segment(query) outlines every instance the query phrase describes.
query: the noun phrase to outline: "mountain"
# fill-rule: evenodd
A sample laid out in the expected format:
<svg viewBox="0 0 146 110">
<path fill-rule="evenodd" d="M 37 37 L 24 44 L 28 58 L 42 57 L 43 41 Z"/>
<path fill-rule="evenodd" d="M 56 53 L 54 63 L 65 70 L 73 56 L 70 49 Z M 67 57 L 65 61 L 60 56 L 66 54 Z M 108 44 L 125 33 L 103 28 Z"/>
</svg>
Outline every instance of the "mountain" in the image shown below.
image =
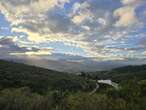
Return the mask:
<svg viewBox="0 0 146 110">
<path fill-rule="evenodd" d="M 72 90 L 81 89 L 81 87 L 84 82 L 83 78 L 79 77 L 80 76 L 65 73 L 52 70 L 45 69 L 33 66 L 29 66 L 24 64 L 17 63 L 5 61 L 4 60 L 0 60 L 0 89 L 7 88 L 11 88 L 16 87 L 14 88 L 25 87 L 29 87 L 33 90 L 32 91 L 40 92 L 41 93 L 47 91 L 48 89 L 55 90 L 53 89 L 57 90 L 55 89 L 68 90 L 66 89 Z"/>
<path fill-rule="evenodd" d="M 130 65 L 135 64 L 142 64 L 146 63 L 146 60 L 138 62 L 140 61 L 138 60 L 129 60 L 123 61 L 119 60 L 111 61 L 98 61 L 94 58 L 78 56 L 68 55 L 56 53 L 49 56 L 43 56 L 43 59 L 42 57 L 34 56 L 36 57 L 28 56 L 7 56 L 0 58 L 1 59 L 2 59 L 15 62 L 22 63 L 29 65 L 32 65 L 48 69 L 56 70 L 56 71 L 72 73 L 85 72 L 90 72 L 106 70 L 110 70 L 114 68 Z"/>
<path fill-rule="evenodd" d="M 146 65 L 129 65 L 131 66 L 126 66 L 113 69 L 108 71 L 104 71 L 92 72 L 93 76 L 96 75 L 100 78 L 103 79 L 111 79 L 115 81 L 119 81 L 120 82 L 126 80 L 124 81 L 128 80 L 135 79 L 145 80 L 146 78 Z"/>
<path fill-rule="evenodd" d="M 74 74 L 69 74 L 65 72 L 60 72 L 52 70 L 50 70 L 34 66 L 29 66 L 24 64 L 11 62 L 9 61 L 0 60 L 0 88 L 15 87 L 20 87 L 27 86 L 31 88 L 33 89 L 31 90 L 42 92 L 43 90 L 46 91 L 46 89 L 66 89 L 75 90 L 75 87 L 77 90 L 82 88 L 86 81 L 84 78 Z M 92 76 L 93 77 L 97 75 L 100 79 L 110 79 L 115 81 L 119 81 L 132 79 L 136 77 L 142 79 L 146 79 L 146 65 L 143 65 L 139 66 L 129 66 L 117 68 L 111 70 L 105 71 L 89 72 L 85 72 L 88 74 Z M 41 66 L 42 63 L 41 60 L 37 59 L 38 60 L 32 60 L 37 62 L 33 62 L 32 65 L 39 62 L 40 66 Z M 59 64 L 63 66 L 57 67 L 61 69 L 63 68 L 61 67 L 66 65 L 62 63 Z M 32 61 L 30 58 L 27 63 L 30 64 Z M 53 61 L 49 63 L 52 63 L 57 64 L 57 62 Z M 46 65 L 48 66 L 48 61 L 45 61 Z M 21 60 L 21 62 L 25 62 L 23 61 Z M 43 60 L 43 64 L 44 66 L 44 62 Z"/>
<path fill-rule="evenodd" d="M 94 72 L 92 75 L 91 72 L 86 76 L 84 72 L 80 75 L 68 74 L 64 72 L 60 72 L 37 67 L 33 66 L 29 66 L 24 64 L 11 62 L 9 61 L 0 60 L 0 110 L 59 110 L 98 110 L 100 107 L 100 110 L 145 110 L 146 94 L 146 65 L 136 66 L 129 66 L 118 68 L 113 69 L 108 71 L 102 71 Z M 109 79 L 109 77 L 113 81 L 118 83 L 118 90 L 104 84 L 96 84 L 97 77 L 97 76 L 101 79 Z M 93 92 L 95 89 L 98 91 Z M 95 88 L 99 87 L 98 90 Z"/>
</svg>

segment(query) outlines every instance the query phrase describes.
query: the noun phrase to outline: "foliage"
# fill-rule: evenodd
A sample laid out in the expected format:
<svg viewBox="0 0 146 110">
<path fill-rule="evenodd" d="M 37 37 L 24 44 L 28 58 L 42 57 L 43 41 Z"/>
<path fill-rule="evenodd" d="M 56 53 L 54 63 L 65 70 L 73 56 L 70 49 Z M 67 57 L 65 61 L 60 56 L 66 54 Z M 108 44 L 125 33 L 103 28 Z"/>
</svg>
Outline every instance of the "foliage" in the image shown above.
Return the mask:
<svg viewBox="0 0 146 110">
<path fill-rule="evenodd" d="M 101 72 L 90 74 L 84 73 L 79 76 L 70 74 L 62 73 L 54 71 L 44 69 L 31 66 L 27 66 L 22 64 L 6 62 L 7 61 L 0 61 L 0 110 L 146 110 L 145 103 L 146 105 L 146 81 L 145 66 L 139 67 L 128 67 L 117 69 L 107 72 Z M 101 85 L 102 86 L 96 93 L 91 95 L 90 93 L 95 86 L 95 80 L 102 78 L 111 78 L 119 83 L 119 90 L 116 90 L 113 88 Z M 137 77 L 129 77 L 134 75 Z"/>
<path fill-rule="evenodd" d="M 67 90 L 65 89 L 71 90 L 71 88 L 74 88 L 74 90 L 82 89 L 82 85 L 83 85 L 85 81 L 83 80 L 84 79 L 75 75 L 64 73 L 59 72 L 45 69 L 40 68 L 32 66 L 30 66 L 22 64 L 9 62 L 0 60 L 0 89 L 9 88 L 17 88 L 26 86 L 30 88 L 34 92 L 43 93 L 49 89 L 54 90 L 58 89 Z"/>
</svg>

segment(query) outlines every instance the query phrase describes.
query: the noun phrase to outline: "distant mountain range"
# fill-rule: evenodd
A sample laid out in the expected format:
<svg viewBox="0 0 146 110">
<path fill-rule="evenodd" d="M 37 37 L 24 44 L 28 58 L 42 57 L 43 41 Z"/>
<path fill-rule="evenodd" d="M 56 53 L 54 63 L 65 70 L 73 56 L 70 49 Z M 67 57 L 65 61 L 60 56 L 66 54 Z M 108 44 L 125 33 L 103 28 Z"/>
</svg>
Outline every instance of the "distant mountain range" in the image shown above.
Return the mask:
<svg viewBox="0 0 146 110">
<path fill-rule="evenodd" d="M 61 54 L 52 54 L 54 55 L 47 56 L 43 56 L 44 59 L 42 59 L 42 57 L 20 56 L 6 57 L 0 58 L 2 59 L 10 61 L 22 63 L 30 65 L 32 65 L 44 68 L 55 70 L 63 72 L 75 73 L 78 72 L 92 72 L 97 71 L 108 70 L 119 67 L 130 65 L 137 65 L 146 63 L 146 61 L 133 60 L 122 61 L 118 60 L 114 61 L 100 61 L 92 60 L 95 58 L 89 58 L 78 56 L 67 55 Z"/>
</svg>

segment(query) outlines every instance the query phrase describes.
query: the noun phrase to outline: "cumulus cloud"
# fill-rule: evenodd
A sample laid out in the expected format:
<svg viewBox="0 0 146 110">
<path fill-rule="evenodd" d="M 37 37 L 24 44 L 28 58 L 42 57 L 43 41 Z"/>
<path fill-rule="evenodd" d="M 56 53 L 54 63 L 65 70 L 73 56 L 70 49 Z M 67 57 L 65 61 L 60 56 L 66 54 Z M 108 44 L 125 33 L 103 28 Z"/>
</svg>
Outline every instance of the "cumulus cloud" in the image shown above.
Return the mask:
<svg viewBox="0 0 146 110">
<path fill-rule="evenodd" d="M 114 16 L 118 18 L 119 19 L 116 23 L 115 26 L 129 26 L 137 23 L 138 22 L 137 18 L 135 14 L 135 7 L 127 6 L 117 9 L 114 13 Z"/>
<path fill-rule="evenodd" d="M 82 14 L 74 16 L 72 20 L 75 24 L 80 24 L 81 23 L 87 18 L 88 14 L 84 13 L 82 13 Z"/>
<path fill-rule="evenodd" d="M 14 0 L 1 0 L 0 3 L 0 7 L 1 11 L 11 23 L 11 25 L 16 27 L 21 27 L 29 29 L 32 31 L 37 31 L 41 33 L 46 33 L 51 32 L 49 31 L 54 29 L 52 28 L 56 28 L 57 31 L 57 27 L 61 25 L 61 24 L 58 23 L 64 23 L 64 25 L 67 21 L 67 19 L 63 18 L 65 17 L 58 14 L 54 14 L 54 12 L 51 12 L 53 8 L 58 7 L 58 8 L 62 8 L 63 7 L 65 3 L 70 2 L 67 0 L 18 0 L 20 1 Z M 58 19 L 62 20 L 62 22 L 57 22 L 59 21 Z M 38 28 L 41 28 L 42 26 L 43 30 L 42 30 Z M 62 28 L 59 29 L 63 29 L 63 26 Z"/>
<path fill-rule="evenodd" d="M 139 20 L 137 16 L 136 8 L 139 7 L 143 0 L 115 0 L 113 3 L 113 0 L 94 0 L 78 1 L 70 2 L 70 0 L 0 0 L 0 6 L 1 12 L 5 15 L 6 19 L 10 22 L 13 33 L 25 34 L 25 38 L 17 37 L 17 41 L 15 41 L 15 44 L 20 47 L 24 47 L 28 44 L 27 48 L 31 45 L 37 46 L 39 48 L 36 50 L 29 50 L 21 52 L 12 52 L 13 54 L 38 55 L 47 54 L 51 54 L 51 50 L 41 50 L 41 48 L 46 48 L 50 43 L 55 42 L 61 42 L 65 45 L 73 47 L 78 48 L 84 52 L 85 52 L 87 57 L 93 57 L 98 60 L 108 59 L 124 59 L 131 56 L 130 50 L 123 49 L 130 45 L 132 49 L 132 47 L 136 45 L 132 42 L 128 42 L 132 35 L 131 33 L 134 31 L 131 27 L 137 27 L 134 25 L 139 23 Z M 61 47 L 55 47 L 58 48 L 63 48 Z M 1 48 L 3 46 L 1 43 Z M 68 52 L 72 54 L 72 52 Z"/>
<path fill-rule="evenodd" d="M 71 15 L 72 16 L 72 20 L 75 24 L 79 24 L 86 20 L 92 19 L 92 11 L 91 13 L 89 9 L 90 5 L 88 2 L 84 2 L 82 3 L 75 3 L 73 7 L 73 11 Z"/>
<path fill-rule="evenodd" d="M 64 3 L 66 3 L 70 1 L 68 0 L 18 0 L 20 1 L 14 0 L 1 0 L 1 5 L 2 5 L 1 7 L 5 9 L 6 8 L 7 10 L 5 11 L 11 11 L 11 13 L 10 15 L 12 16 L 11 14 L 14 13 L 15 10 L 17 12 L 14 14 L 18 15 L 16 14 L 21 15 L 27 13 L 29 12 L 27 11 L 39 13 L 41 12 L 45 12 L 52 8 L 56 6 L 63 7 Z M 15 9 L 13 10 L 9 10 L 8 7 Z M 26 7 L 27 5 L 27 9 Z M 19 10 L 20 9 L 22 10 Z"/>
<path fill-rule="evenodd" d="M 140 22 L 137 17 L 136 14 L 136 8 L 140 5 L 141 5 L 143 0 L 121 0 L 121 2 L 123 5 L 123 6 L 114 11 L 114 15 L 118 20 L 115 25 L 115 26 L 119 27 L 122 26 L 126 27 L 128 26 L 132 26 L 137 24 L 140 23 Z"/>
</svg>

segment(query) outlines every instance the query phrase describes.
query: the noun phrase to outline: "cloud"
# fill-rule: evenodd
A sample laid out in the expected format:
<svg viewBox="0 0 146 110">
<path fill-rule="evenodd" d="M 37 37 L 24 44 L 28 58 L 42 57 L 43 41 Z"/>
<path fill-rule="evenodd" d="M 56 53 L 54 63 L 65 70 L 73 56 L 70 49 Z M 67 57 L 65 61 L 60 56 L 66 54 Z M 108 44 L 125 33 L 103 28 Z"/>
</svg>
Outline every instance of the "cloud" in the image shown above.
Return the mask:
<svg viewBox="0 0 146 110">
<path fill-rule="evenodd" d="M 144 55 L 146 55 L 146 51 L 144 51 Z"/>
<path fill-rule="evenodd" d="M 106 25 L 106 20 L 102 18 L 98 18 L 98 22 L 103 25 Z"/>
<path fill-rule="evenodd" d="M 17 37 L 11 37 L 13 38 L 10 37 L 8 38 L 1 38 L 0 41 L 0 56 L 7 56 L 12 52 L 23 52 L 27 51 L 27 49 L 23 47 L 22 48 L 17 45 L 16 46 L 15 40 L 16 42 Z"/>
<path fill-rule="evenodd" d="M 10 55 L 17 55 L 15 56 L 19 55 L 23 55 L 34 56 L 38 56 L 47 55 L 51 55 L 52 53 L 52 49 L 40 49 L 36 51 L 27 51 L 23 53 L 10 53 Z"/>
<path fill-rule="evenodd" d="M 79 24 L 82 23 L 86 18 L 87 20 L 87 16 L 90 16 L 86 13 L 82 13 L 82 14 L 74 16 L 72 20 L 75 24 Z"/>
<path fill-rule="evenodd" d="M 136 5 L 142 2 L 143 1 L 145 0 L 122 0 L 122 3 L 125 5 Z"/>
<path fill-rule="evenodd" d="M 26 48 L 26 51 L 15 51 L 10 53 L 18 53 L 28 55 L 36 55 L 47 54 L 51 51 L 40 50 L 43 48 L 47 48 L 50 43 L 61 42 L 63 45 L 73 47 L 83 51 L 82 56 L 84 52 L 86 57 L 93 57 L 98 60 L 109 60 L 124 59 L 132 56 L 128 55 L 131 54 L 129 50 L 124 49 L 130 46 L 132 48 L 139 47 L 133 42 L 136 42 L 137 36 L 134 41 L 130 42 L 129 39 L 132 39 L 133 33 L 138 33 L 139 29 L 137 25 L 140 21 L 135 10 L 141 5 L 141 2 L 136 2 L 142 0 L 115 0 L 113 3 L 113 0 L 96 0 L 76 1 L 72 2 L 69 0 L 9 0 L 0 0 L 0 6 L 1 12 L 4 14 L 6 18 L 10 23 L 12 33 L 18 33 L 17 39 L 14 43 L 20 48 L 22 47 Z M 69 52 L 64 51 L 61 53 L 68 54 L 74 54 L 70 48 Z M 27 48 L 31 48 L 36 46 L 36 50 L 30 50 Z M 132 57 L 137 57 L 137 55 L 133 53 Z M 54 48 L 64 48 L 57 46 Z M 25 36 L 21 38 L 21 34 Z"/>
<path fill-rule="evenodd" d="M 114 16 L 118 18 L 119 19 L 116 23 L 115 26 L 118 26 L 116 27 L 121 26 L 130 26 L 136 24 L 138 21 L 137 17 L 135 15 L 135 8 L 134 7 L 126 6 L 127 7 L 123 7 L 118 9 L 114 12 Z"/>
<path fill-rule="evenodd" d="M 14 14 L 18 14 L 21 15 L 27 13 L 28 11 L 37 13 L 44 12 L 48 11 L 50 9 L 56 7 L 54 6 L 63 7 L 65 3 L 69 2 L 69 0 L 18 0 L 20 1 L 14 0 L 1 0 L 1 5 L 4 5 L 0 7 L 4 8 L 3 7 L 6 9 L 7 9 L 7 11 L 11 12 L 11 14 L 15 11 L 17 12 Z M 8 10 L 8 6 L 9 8 L 13 8 L 15 10 Z M 27 9 L 25 8 L 27 5 Z M 20 9 L 22 10 L 19 10 Z"/>
<path fill-rule="evenodd" d="M 119 8 L 114 11 L 114 15 L 118 20 L 115 24 L 115 26 L 120 27 L 125 27 L 132 26 L 130 27 L 135 26 L 139 26 L 137 25 L 141 26 L 143 25 L 139 18 L 138 18 L 136 10 L 144 4 L 145 4 L 145 0 L 121 0 L 122 5 L 123 6 Z"/>
<path fill-rule="evenodd" d="M 53 49 L 51 48 L 41 48 L 41 49 L 33 47 L 25 46 L 19 46 L 17 43 L 16 45 L 17 37 L 12 37 L 14 36 L 7 38 L 2 38 L 0 41 L 0 51 L 1 51 L 0 55 L 1 59 L 2 57 L 13 56 L 24 56 L 22 55 L 31 56 L 38 56 L 51 55 L 53 51 Z"/>
<path fill-rule="evenodd" d="M 68 20 L 59 14 L 53 14 L 56 12 L 52 10 L 56 8 L 54 7 L 58 7 L 55 9 L 58 9 L 63 8 L 64 4 L 69 2 L 69 0 L 32 0 L 25 0 L 27 1 L 22 0 L 16 1 L 18 0 L 1 0 L 0 3 L 0 7 L 1 11 L 6 17 L 9 22 L 11 22 L 11 25 L 16 27 L 20 27 L 29 29 L 32 31 L 37 31 L 40 33 L 46 33 L 50 32 L 50 30 L 56 31 L 61 24 L 62 26 L 62 23 L 66 24 Z M 59 21 L 58 19 L 62 20 L 62 22 L 57 22 Z M 63 27 L 59 29 L 68 29 Z M 42 26 L 43 30 L 42 30 L 38 28 L 41 28 Z M 47 22 L 44 22 L 45 21 Z"/>
<path fill-rule="evenodd" d="M 92 19 L 92 11 L 91 13 L 89 9 L 90 5 L 88 2 L 84 2 L 82 3 L 75 3 L 73 6 L 73 10 L 72 15 L 71 13 L 73 23 L 77 24 L 77 25 L 85 21 L 86 20 Z"/>
</svg>

